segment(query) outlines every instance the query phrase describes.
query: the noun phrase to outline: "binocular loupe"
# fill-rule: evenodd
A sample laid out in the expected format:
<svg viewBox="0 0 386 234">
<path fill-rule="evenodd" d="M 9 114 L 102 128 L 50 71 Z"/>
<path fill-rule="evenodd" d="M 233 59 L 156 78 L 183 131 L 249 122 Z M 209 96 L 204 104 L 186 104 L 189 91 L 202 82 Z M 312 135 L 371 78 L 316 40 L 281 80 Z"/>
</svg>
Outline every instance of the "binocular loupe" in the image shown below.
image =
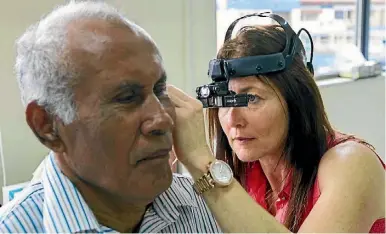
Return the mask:
<svg viewBox="0 0 386 234">
<path fill-rule="evenodd" d="M 286 33 L 286 44 L 284 50 L 280 52 L 266 55 L 252 56 L 244 57 L 233 59 L 214 59 L 209 62 L 209 67 L 208 74 L 213 82 L 209 84 L 197 87 L 196 91 L 197 97 L 202 103 L 204 108 L 239 107 L 247 107 L 249 100 L 254 96 L 249 94 L 237 94 L 228 88 L 229 80 L 233 78 L 243 77 L 277 72 L 285 70 L 291 64 L 295 54 L 301 52 L 305 55 L 304 49 L 301 41 L 299 37 L 300 31 L 305 31 L 310 39 L 311 47 L 311 60 L 305 64 L 313 75 L 312 59 L 313 55 L 313 46 L 312 39 L 308 31 L 303 28 L 296 34 L 286 21 L 281 16 L 265 12 L 260 13 L 250 14 L 236 19 L 228 28 L 226 33 L 224 42 L 230 39 L 234 28 L 239 20 L 254 16 L 271 18 L 279 23 Z"/>
</svg>

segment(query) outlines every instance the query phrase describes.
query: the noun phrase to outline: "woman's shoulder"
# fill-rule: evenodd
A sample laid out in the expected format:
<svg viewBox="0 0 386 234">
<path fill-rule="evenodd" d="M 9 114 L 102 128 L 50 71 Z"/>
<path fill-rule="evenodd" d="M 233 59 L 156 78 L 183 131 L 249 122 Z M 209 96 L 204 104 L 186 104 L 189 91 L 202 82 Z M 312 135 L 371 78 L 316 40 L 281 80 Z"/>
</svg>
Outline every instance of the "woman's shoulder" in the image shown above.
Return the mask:
<svg viewBox="0 0 386 234">
<path fill-rule="evenodd" d="M 329 190 L 338 192 L 344 190 L 349 191 L 354 196 L 362 197 L 373 196 L 374 199 L 382 197 L 384 201 L 385 179 L 385 168 L 383 162 L 373 150 L 364 144 L 354 141 L 347 141 L 336 145 L 328 150 L 321 159 L 318 170 L 318 179 L 320 192 L 323 193 L 323 190 Z"/>
<path fill-rule="evenodd" d="M 327 151 L 323 157 L 321 163 L 324 161 L 330 161 L 328 160 L 324 160 L 329 154 L 330 158 L 335 156 L 339 158 L 339 154 L 343 157 L 359 155 L 363 155 L 361 157 L 370 157 L 369 160 L 374 160 L 374 158 L 377 158 L 377 161 L 381 163 L 385 169 L 385 165 L 382 159 L 378 154 L 373 146 L 365 140 L 354 135 L 343 133 L 338 131 L 334 131 L 333 136 L 328 136 L 327 141 Z M 362 158 L 362 160 L 367 160 L 364 158 Z"/>
<path fill-rule="evenodd" d="M 384 164 L 381 159 L 372 148 L 362 142 L 358 141 L 353 141 L 351 140 L 342 142 L 328 149 L 321 159 L 319 166 L 318 174 L 326 172 L 330 173 L 335 170 L 338 172 L 351 171 L 355 171 L 358 173 L 363 172 L 367 172 L 373 170 L 381 170 L 384 174 Z"/>
<path fill-rule="evenodd" d="M 331 135 L 327 137 L 327 148 L 329 149 L 334 147 L 338 145 L 349 141 L 351 142 L 355 142 L 363 145 L 375 152 L 375 148 L 369 143 L 365 140 L 361 138 L 351 134 L 342 133 L 342 132 L 334 130 L 332 137 Z"/>
<path fill-rule="evenodd" d="M 324 194 L 332 195 L 339 201 L 343 203 L 348 199 L 352 203 L 362 204 L 366 208 L 363 212 L 374 215 L 376 219 L 380 218 L 384 218 L 385 196 L 385 167 L 382 161 L 376 153 L 370 148 L 364 144 L 354 141 L 345 141 L 329 149 L 323 156 L 319 165 L 317 179 L 320 196 Z"/>
</svg>

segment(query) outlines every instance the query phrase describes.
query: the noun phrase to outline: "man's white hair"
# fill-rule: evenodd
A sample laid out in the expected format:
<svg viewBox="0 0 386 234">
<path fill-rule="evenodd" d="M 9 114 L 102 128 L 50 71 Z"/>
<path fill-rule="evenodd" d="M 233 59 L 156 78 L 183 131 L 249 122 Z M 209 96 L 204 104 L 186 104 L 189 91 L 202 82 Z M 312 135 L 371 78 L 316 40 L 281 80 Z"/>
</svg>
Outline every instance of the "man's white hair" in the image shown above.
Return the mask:
<svg viewBox="0 0 386 234">
<path fill-rule="evenodd" d="M 76 84 L 76 80 L 79 75 L 72 61 L 66 56 L 62 56 L 66 53 L 67 43 L 67 35 L 68 25 L 75 20 L 88 19 L 98 19 L 120 23 L 129 27 L 135 32 L 143 35 L 152 41 L 149 35 L 141 28 L 128 20 L 124 17 L 114 8 L 103 2 L 89 1 L 70 1 L 68 4 L 58 7 L 37 23 L 29 27 L 23 35 L 16 41 L 17 51 L 15 70 L 21 94 L 21 98 L 24 106 L 35 101 L 39 105 L 45 108 L 50 114 L 58 116 L 62 120 L 64 124 L 69 124 L 76 118 L 77 114 L 76 106 L 74 100 L 73 86 Z"/>
</svg>

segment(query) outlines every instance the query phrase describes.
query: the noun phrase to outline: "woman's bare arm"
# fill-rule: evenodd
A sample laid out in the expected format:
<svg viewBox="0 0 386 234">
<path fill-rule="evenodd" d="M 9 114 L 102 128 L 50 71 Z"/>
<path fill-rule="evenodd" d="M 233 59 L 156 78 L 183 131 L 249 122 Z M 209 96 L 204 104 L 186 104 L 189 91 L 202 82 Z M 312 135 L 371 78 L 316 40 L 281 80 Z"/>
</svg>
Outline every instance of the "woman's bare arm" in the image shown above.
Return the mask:
<svg viewBox="0 0 386 234">
<path fill-rule="evenodd" d="M 372 151 L 358 144 L 354 146 L 345 144 L 338 146 L 326 153 L 320 165 L 318 177 L 320 181 L 322 194 L 309 216 L 300 228 L 300 232 L 368 232 L 373 221 L 384 213 L 384 192 L 385 188 L 384 171 L 380 163 Z M 270 214 L 257 204 L 240 185 L 236 180 L 230 186 L 223 188 L 215 188 L 202 194 L 223 231 L 228 232 L 289 232 L 289 230 L 280 223 Z M 176 155 L 189 171 L 195 180 L 207 172 L 207 167 L 214 158 L 206 142 L 202 106 L 200 102 L 188 96 L 174 87 L 168 87 L 169 94 L 176 108 L 177 117 L 174 135 L 174 144 Z"/>
<path fill-rule="evenodd" d="M 346 142 L 335 147 L 329 150 L 323 157 L 319 167 L 318 176 L 321 192 L 320 197 L 307 218 L 298 232 L 353 232 L 360 233 L 369 231 L 374 221 L 385 216 L 385 171 L 376 155 L 368 148 L 356 142 Z"/>
</svg>

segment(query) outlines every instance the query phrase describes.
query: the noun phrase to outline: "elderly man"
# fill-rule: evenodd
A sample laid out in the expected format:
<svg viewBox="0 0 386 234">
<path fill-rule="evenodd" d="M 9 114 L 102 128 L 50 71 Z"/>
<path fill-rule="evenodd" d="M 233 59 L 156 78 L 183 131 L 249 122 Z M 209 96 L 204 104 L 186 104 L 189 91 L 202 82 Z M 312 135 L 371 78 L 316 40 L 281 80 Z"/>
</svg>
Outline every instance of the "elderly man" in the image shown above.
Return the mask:
<svg viewBox="0 0 386 234">
<path fill-rule="evenodd" d="M 154 42 L 144 30 L 127 20 L 111 7 L 103 3 L 87 2 L 72 2 L 56 9 L 38 23 L 28 29 L 17 42 L 16 71 L 28 124 L 40 142 L 51 150 L 44 163 L 40 178 L 31 183 L 18 197 L 0 209 L 0 232 L 7 232 L 130 232 L 220 232 L 219 227 L 201 197 L 194 192 L 190 180 L 182 176 L 172 175 L 168 161 L 173 142 L 172 135 L 175 119 L 175 109 L 166 92 L 166 77 L 161 56 Z"/>
</svg>

